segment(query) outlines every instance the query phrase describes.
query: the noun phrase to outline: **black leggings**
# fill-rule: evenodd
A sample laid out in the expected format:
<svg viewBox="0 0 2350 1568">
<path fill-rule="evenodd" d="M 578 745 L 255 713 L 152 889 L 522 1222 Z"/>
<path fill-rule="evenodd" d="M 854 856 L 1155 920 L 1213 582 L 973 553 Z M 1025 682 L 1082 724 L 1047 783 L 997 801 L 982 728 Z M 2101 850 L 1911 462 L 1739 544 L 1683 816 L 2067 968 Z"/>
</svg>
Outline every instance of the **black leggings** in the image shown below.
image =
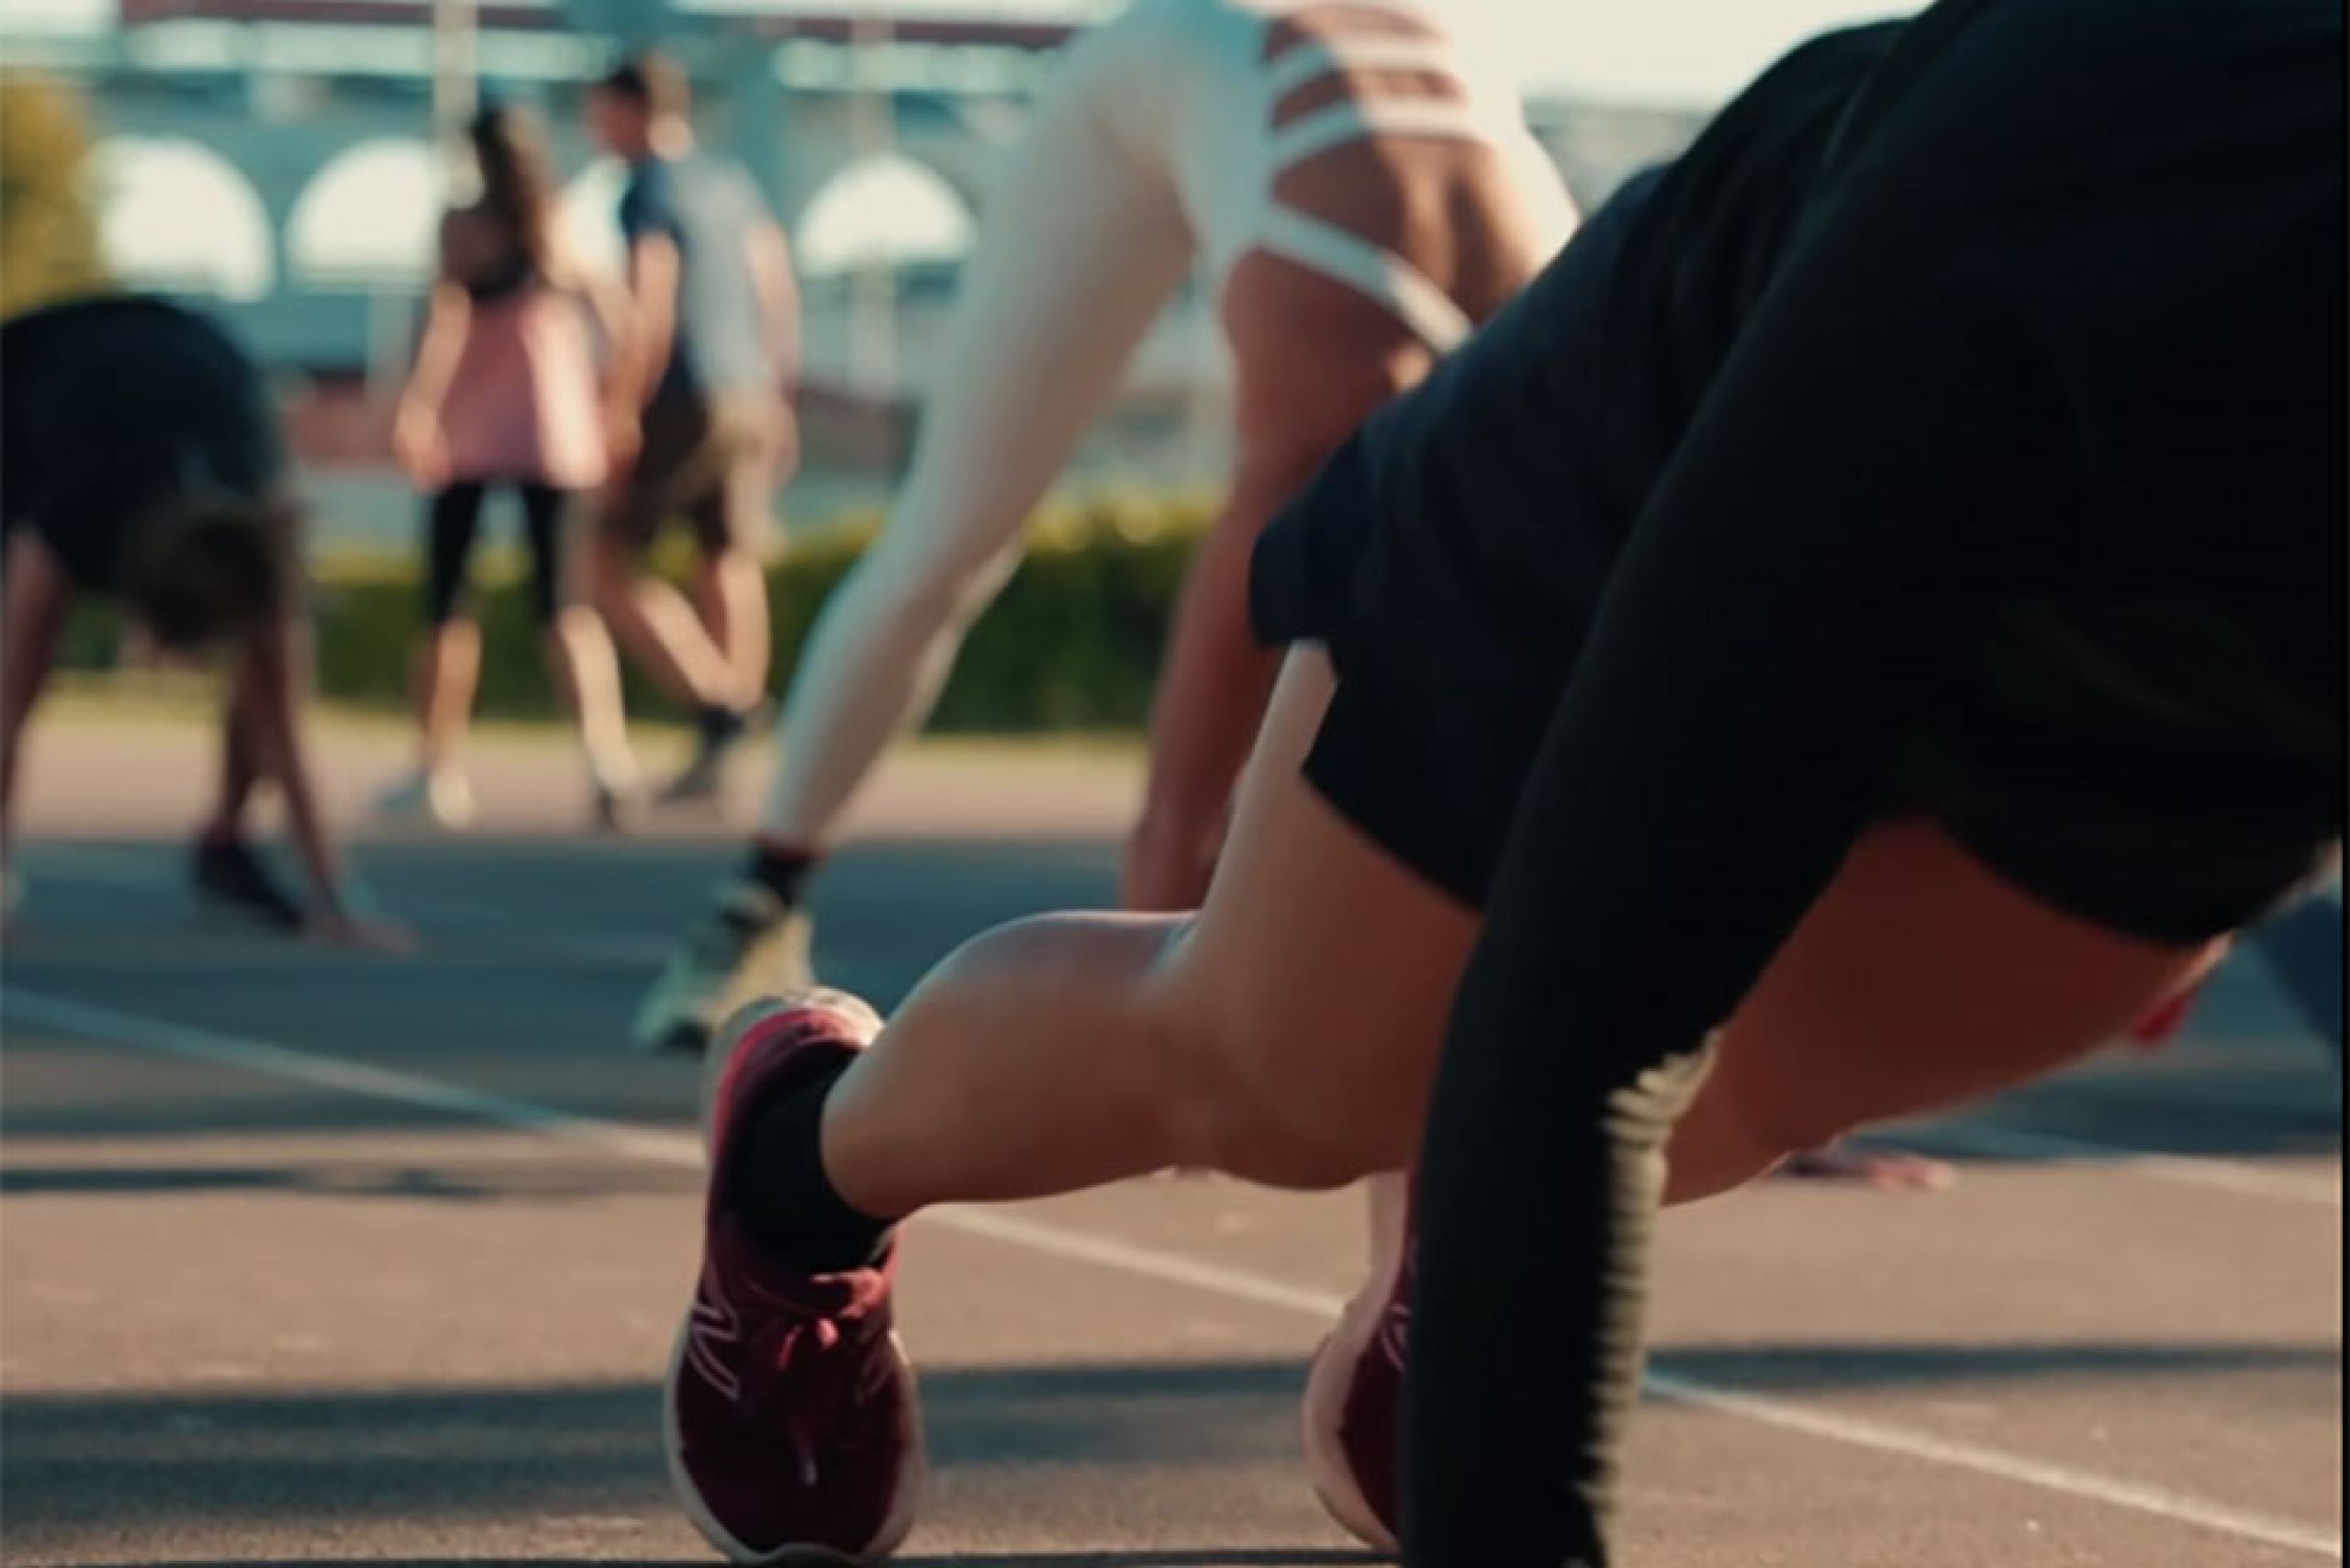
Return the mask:
<svg viewBox="0 0 2350 1568">
<path fill-rule="evenodd" d="M 428 511 L 429 532 L 425 608 L 428 623 L 437 628 L 456 617 L 466 584 L 467 568 L 489 482 L 468 480 L 452 483 L 431 497 Z M 513 485 L 522 507 L 526 538 L 532 557 L 532 589 L 533 612 L 542 627 L 551 625 L 562 599 L 565 521 L 578 493 L 535 482 L 519 481 Z"/>
</svg>

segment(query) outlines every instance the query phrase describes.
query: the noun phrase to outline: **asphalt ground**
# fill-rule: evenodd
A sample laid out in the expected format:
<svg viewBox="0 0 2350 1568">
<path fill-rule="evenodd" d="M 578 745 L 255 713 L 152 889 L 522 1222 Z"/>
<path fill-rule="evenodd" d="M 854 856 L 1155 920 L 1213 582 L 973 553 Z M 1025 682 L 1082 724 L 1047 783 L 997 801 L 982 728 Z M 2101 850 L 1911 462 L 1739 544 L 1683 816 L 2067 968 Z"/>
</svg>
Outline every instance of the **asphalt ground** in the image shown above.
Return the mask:
<svg viewBox="0 0 2350 1568">
<path fill-rule="evenodd" d="M 198 731 L 80 717 L 40 735 L 29 796 L 28 898 L 0 986 L 0 1558 L 11 1563 L 693 1562 L 711 1559 L 667 1498 L 656 1428 L 657 1378 L 697 1256 L 693 1070 L 626 1049 L 625 1022 L 665 944 L 725 862 L 722 823 L 691 819 L 629 842 L 568 837 L 579 792 L 559 746 L 493 736 L 480 745 L 485 829 L 465 839 L 376 833 L 356 851 L 378 896 L 422 935 L 410 958 L 344 956 L 206 921 L 183 886 L 180 841 L 208 768 Z M 1963 1159 L 1954 1191 L 1905 1195 L 1784 1180 L 1672 1216 L 1664 1227 L 1651 1384 L 1627 1470 L 1626 1562 L 1835 1568 L 2313 1563 L 2342 1560 L 2340 1078 L 2257 961 L 2223 970 L 2182 1039 L 2159 1054 L 2117 1049 L 2060 1081 L 1896 1137 Z M 925 1215 L 910 1228 L 901 1310 L 923 1381 L 936 1474 L 905 1560 L 919 1563 L 1193 1568 L 1364 1561 L 1318 1510 L 1298 1459 L 1296 1405 L 1307 1356 L 1361 1266 L 1361 1218 L 1353 1194 L 1297 1197 L 1189 1177 L 1149 1180 L 1052 1202 Z M 944 749 L 894 767 L 821 890 L 819 958 L 831 978 L 888 1002 L 959 938 L 998 918 L 1104 899 L 1136 774 L 1119 756 Z M 327 732 L 330 798 L 348 815 L 398 759 L 395 738 L 364 726 Z"/>
</svg>

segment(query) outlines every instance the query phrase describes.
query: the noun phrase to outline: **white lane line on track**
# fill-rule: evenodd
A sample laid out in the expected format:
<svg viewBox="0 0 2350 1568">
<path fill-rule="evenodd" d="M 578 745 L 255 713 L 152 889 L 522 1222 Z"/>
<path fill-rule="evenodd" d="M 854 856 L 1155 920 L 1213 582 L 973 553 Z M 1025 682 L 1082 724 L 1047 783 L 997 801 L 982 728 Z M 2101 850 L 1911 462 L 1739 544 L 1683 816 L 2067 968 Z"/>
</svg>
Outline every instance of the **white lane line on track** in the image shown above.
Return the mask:
<svg viewBox="0 0 2350 1568">
<path fill-rule="evenodd" d="M 2161 1152 L 2007 1127 L 1979 1119 L 1934 1123 L 1915 1128 L 1914 1141 L 1935 1150 L 1998 1159 L 2074 1163 L 2253 1198 L 2340 1208 L 2344 1198 L 2343 1178 L 2270 1170 L 2238 1160 Z M 102 846 L 58 846 L 40 852 L 45 874 L 103 885 L 153 887 L 169 881 L 138 851 Z M 595 961 L 655 965 L 668 958 L 672 944 L 656 938 L 557 935 L 534 944 L 543 949 L 565 949 Z M 402 912 L 475 930 L 508 930 L 520 923 L 509 916 L 468 903 L 429 899 L 404 901 Z M 1904 1131 L 1894 1127 L 1884 1136 L 1899 1138 Z"/>
<path fill-rule="evenodd" d="M 2251 1197 L 2339 1208 L 2344 1196 L 2342 1177 L 2274 1170 L 2226 1159 L 2145 1151 L 1978 1121 L 1966 1121 L 1919 1129 L 1916 1141 L 1959 1154 L 2124 1169 L 2143 1176 Z"/>
<path fill-rule="evenodd" d="M 9 987 L 0 992 L 0 1005 L 28 1021 L 95 1040 L 439 1112 L 580 1144 L 647 1163 L 695 1169 L 702 1164 L 699 1140 L 692 1135 L 584 1116 L 425 1077 L 341 1059 Z M 2154 1486 L 2034 1460 L 1998 1449 L 1751 1394 L 1652 1369 L 1646 1383 L 1654 1395 L 1813 1438 L 1978 1473 L 2247 1540 L 2341 1562 L 2344 1552 L 2342 1533 Z M 1207 1262 L 995 1210 L 949 1206 L 926 1212 L 918 1223 L 1328 1321 L 1341 1309 L 1342 1297 Z"/>
<path fill-rule="evenodd" d="M 672 943 L 655 937 L 557 935 L 533 941 L 517 919 L 474 904 L 444 900 L 405 898 L 393 914 L 403 917 L 423 916 L 458 929 L 522 935 L 527 945 L 543 951 L 565 951 L 596 962 L 657 965 L 670 957 Z M 150 890 L 183 885 L 175 879 L 161 872 L 151 857 L 132 849 L 75 845 L 50 846 L 37 852 L 37 873 L 27 879 L 73 881 L 94 886 L 129 888 Z"/>
<path fill-rule="evenodd" d="M 2341 1562 L 2344 1554 L 2342 1531 L 2250 1511 L 2171 1490 L 2029 1458 L 2019 1453 L 1815 1407 L 1757 1396 L 1651 1370 L 1647 1378 L 1647 1388 L 1658 1396 L 1815 1438 L 1976 1473 L 2267 1545 Z"/>
</svg>

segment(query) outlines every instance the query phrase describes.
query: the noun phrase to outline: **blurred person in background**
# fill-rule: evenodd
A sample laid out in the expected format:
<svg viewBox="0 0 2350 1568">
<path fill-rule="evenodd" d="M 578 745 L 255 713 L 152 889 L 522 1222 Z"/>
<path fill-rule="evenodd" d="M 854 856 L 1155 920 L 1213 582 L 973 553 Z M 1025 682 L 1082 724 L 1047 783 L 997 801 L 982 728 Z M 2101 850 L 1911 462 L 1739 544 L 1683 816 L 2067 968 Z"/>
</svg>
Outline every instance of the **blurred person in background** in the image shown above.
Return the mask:
<svg viewBox="0 0 2350 1568">
<path fill-rule="evenodd" d="M 169 302 L 139 297 L 102 297 L 43 308 L 0 323 L 0 521 L 6 532 L 0 614 L 0 858 L 10 846 L 25 734 L 78 593 L 113 596 L 161 649 L 182 655 L 222 649 L 229 665 L 219 798 L 195 846 L 194 878 L 201 896 L 273 926 L 357 946 L 400 946 L 403 934 L 362 913 L 318 803 L 302 718 L 308 659 L 298 506 L 292 494 L 274 410 L 260 372 L 210 320 Z M 263 778 L 276 781 L 314 897 L 307 909 L 280 886 L 245 836 L 248 807 Z"/>
<path fill-rule="evenodd" d="M 482 110 L 467 129 L 480 180 L 478 201 L 446 214 L 440 231 L 439 269 L 414 368 L 397 405 L 393 442 L 413 481 L 428 491 L 424 629 L 414 674 L 420 748 L 417 771 L 381 802 L 388 812 L 421 814 L 447 828 L 470 823 L 475 801 L 458 757 L 476 694 L 481 657 L 481 631 L 464 607 L 467 568 L 487 494 L 510 486 L 522 510 L 531 561 L 532 606 L 554 680 L 574 714 L 586 754 L 596 820 L 617 826 L 635 807 L 639 778 L 626 734 L 617 655 L 585 588 L 590 493 L 633 451 L 643 375 L 627 301 L 617 284 L 578 265 L 557 242 L 554 185 L 540 127 L 526 113 L 502 105 Z M 590 323 L 600 329 L 605 350 L 600 382 Z"/>
<path fill-rule="evenodd" d="M 785 391 L 798 373 L 798 299 L 786 238 L 744 170 L 696 146 L 686 78 L 668 58 L 650 51 L 627 59 L 590 90 L 586 117 L 598 143 L 629 166 L 618 217 L 626 245 L 628 287 L 643 348 L 647 392 L 635 460 L 617 476 L 600 521 L 593 565 L 596 597 L 616 634 L 666 691 L 694 711 L 697 746 L 690 763 L 662 793 L 667 801 L 707 800 L 718 793 L 723 762 L 745 735 L 764 694 L 769 654 L 769 616 L 762 557 L 772 492 L 795 459 L 796 432 Z M 698 550 L 690 600 L 643 569 L 644 554 L 665 524 L 678 518 L 689 523 Z"/>
<path fill-rule="evenodd" d="M 1265 708 L 1279 659 L 1249 639 L 1246 564 L 1259 529 L 1368 410 L 1418 380 L 1564 243 L 1575 217 L 1555 166 L 1527 129 L 1516 91 L 1472 63 L 1434 12 L 1402 4 L 1326 9 L 1238 0 L 1144 0 L 1074 44 L 986 212 L 911 469 L 884 532 L 823 610 L 788 700 L 779 770 L 746 863 L 688 935 L 639 1012 L 637 1040 L 647 1047 L 693 1048 L 742 1000 L 806 982 L 809 932 L 802 895 L 854 794 L 890 743 L 928 711 L 968 629 L 1017 564 L 1022 525 L 1119 382 L 1131 352 L 1187 276 L 1204 262 L 1237 369 L 1236 456 L 1224 505 L 1190 569 L 1153 709 L 1150 783 L 1126 859 L 1127 907 L 1166 911 L 1197 904 L 1224 837 L 1234 782 Z"/>
</svg>

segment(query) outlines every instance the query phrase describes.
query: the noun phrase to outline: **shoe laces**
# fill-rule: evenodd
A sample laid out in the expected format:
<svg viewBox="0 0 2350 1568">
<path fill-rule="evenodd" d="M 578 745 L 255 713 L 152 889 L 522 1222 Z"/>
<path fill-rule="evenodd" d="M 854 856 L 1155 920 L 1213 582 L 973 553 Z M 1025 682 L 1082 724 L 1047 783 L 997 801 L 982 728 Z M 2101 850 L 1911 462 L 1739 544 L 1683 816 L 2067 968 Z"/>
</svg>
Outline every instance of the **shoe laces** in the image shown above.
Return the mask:
<svg viewBox="0 0 2350 1568">
<path fill-rule="evenodd" d="M 764 1416 L 778 1398 L 789 1396 L 780 1424 L 789 1435 L 800 1487 L 813 1488 L 821 1482 L 819 1453 L 850 1451 L 857 1445 L 841 1440 L 861 1430 L 854 1417 L 860 1400 L 860 1360 L 836 1354 L 845 1335 L 840 1323 L 833 1316 L 784 1313 L 752 1349 L 760 1364 L 774 1374 L 760 1381 L 746 1404 L 746 1414 L 755 1418 Z"/>
</svg>

